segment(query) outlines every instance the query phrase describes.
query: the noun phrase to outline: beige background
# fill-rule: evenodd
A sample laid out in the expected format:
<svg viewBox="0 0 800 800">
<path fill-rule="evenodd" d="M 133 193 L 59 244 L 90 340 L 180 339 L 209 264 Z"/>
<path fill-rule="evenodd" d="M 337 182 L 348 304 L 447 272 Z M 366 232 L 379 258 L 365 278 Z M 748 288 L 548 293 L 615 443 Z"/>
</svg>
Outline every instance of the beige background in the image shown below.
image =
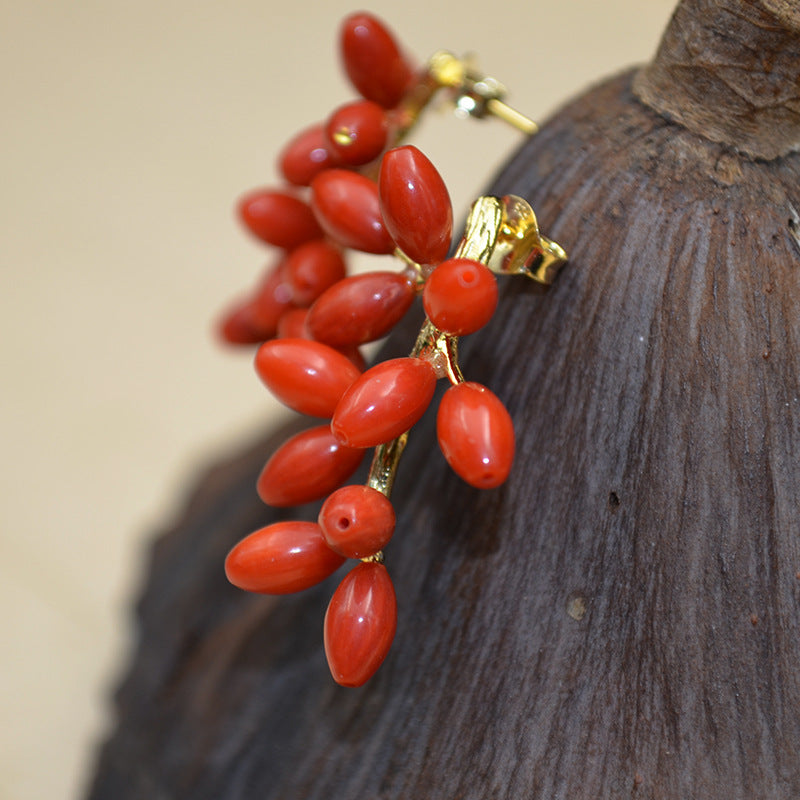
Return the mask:
<svg viewBox="0 0 800 800">
<path fill-rule="evenodd" d="M 78 797 L 85 784 L 93 749 L 109 722 L 109 693 L 120 674 L 133 634 L 130 614 L 151 534 L 169 522 L 197 468 L 246 441 L 277 409 L 252 373 L 249 354 L 227 354 L 213 344 L 209 325 L 220 307 L 256 276 L 267 255 L 238 229 L 231 210 L 238 193 L 274 180 L 273 156 L 288 136 L 353 96 L 337 68 L 337 21 L 355 7 L 340 0 L 320 4 L 260 2 L 201 4 L 184 0 L 118 2 L 0 1 L 0 178 L 0 233 L 2 328 L 0 589 L 2 666 L 0 685 L 0 799 Z M 512 103 L 539 119 L 588 83 L 651 55 L 674 2 L 628 0 L 488 3 L 475 0 L 440 7 L 423 0 L 382 1 L 371 4 L 420 60 L 438 48 L 477 52 L 484 69 L 510 86 Z M 519 137 L 499 124 L 462 123 L 437 113 L 414 138 L 440 168 L 450 187 L 458 217 Z"/>
</svg>

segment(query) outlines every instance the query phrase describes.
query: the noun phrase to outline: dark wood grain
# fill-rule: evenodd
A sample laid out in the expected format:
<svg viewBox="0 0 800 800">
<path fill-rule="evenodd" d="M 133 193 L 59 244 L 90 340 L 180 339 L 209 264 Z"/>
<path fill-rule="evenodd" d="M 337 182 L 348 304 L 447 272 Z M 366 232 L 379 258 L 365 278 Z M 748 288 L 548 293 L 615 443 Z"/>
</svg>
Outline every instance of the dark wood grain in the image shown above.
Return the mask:
<svg viewBox="0 0 800 800">
<path fill-rule="evenodd" d="M 274 442 L 266 442 L 202 480 L 184 518 L 157 542 L 138 612 L 139 646 L 117 698 L 118 722 L 99 759 L 91 800 L 146 798 L 327 800 L 357 798 L 504 798 L 793 799 L 800 795 L 800 253 L 789 206 L 800 208 L 800 156 L 754 162 L 658 116 L 632 96 L 630 72 L 604 83 L 567 106 L 512 158 L 493 190 L 526 196 L 538 211 L 542 230 L 568 248 L 571 260 L 547 296 L 514 279 L 503 282 L 500 311 L 487 329 L 462 341 L 464 374 L 493 388 L 508 405 L 518 431 L 518 455 L 511 479 L 498 491 L 473 491 L 450 472 L 435 446 L 433 413 L 411 435 L 396 485 L 397 535 L 385 553 L 399 600 L 399 625 L 392 653 L 363 690 L 337 688 L 328 675 L 322 648 L 322 618 L 336 578 L 301 595 L 270 599 L 248 595 L 226 585 L 221 566 L 226 550 L 247 532 L 278 516 L 255 498 L 254 481 Z M 413 321 L 392 336 L 389 347 L 402 353 L 413 340 Z"/>
</svg>

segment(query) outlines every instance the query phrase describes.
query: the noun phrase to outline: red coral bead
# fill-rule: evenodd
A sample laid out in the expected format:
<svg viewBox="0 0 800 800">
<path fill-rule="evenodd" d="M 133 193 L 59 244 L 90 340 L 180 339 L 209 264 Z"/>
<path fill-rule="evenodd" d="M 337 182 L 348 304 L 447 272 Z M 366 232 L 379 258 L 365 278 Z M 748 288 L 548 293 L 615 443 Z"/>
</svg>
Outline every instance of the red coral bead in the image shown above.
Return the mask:
<svg viewBox="0 0 800 800">
<path fill-rule="evenodd" d="M 509 475 L 514 457 L 515 445 L 513 424 L 510 416 L 501 401 L 487 388 L 477 383 L 465 382 L 449 388 L 442 397 L 437 416 L 437 436 L 441 450 L 453 470 L 464 480 L 471 485 L 481 489 L 493 488 L 503 483 Z"/>
<path fill-rule="evenodd" d="M 453 220 L 452 208 L 448 191 L 441 176 L 427 157 L 414 146 L 403 146 L 389 151 L 382 159 L 379 178 L 379 191 L 380 209 L 386 228 L 400 249 L 415 262 L 422 264 L 435 264 L 445 259 L 450 248 Z"/>
<path fill-rule="evenodd" d="M 291 194 L 275 190 L 259 189 L 246 195 L 240 199 L 238 207 L 240 217 L 251 232 L 263 241 L 281 248 L 292 249 L 307 241 L 321 238 L 323 233 L 310 207 L 303 201 Z"/>
<path fill-rule="evenodd" d="M 304 504 L 324 497 L 339 486 L 355 472 L 363 458 L 364 450 L 349 448 L 338 442 L 331 432 L 329 425 L 323 425 L 302 432 L 290 438 L 268 460 L 258 479 L 257 490 L 260 497 L 268 505 L 283 507 Z"/>
<path fill-rule="evenodd" d="M 226 343 L 236 345 L 247 345 L 259 343 L 264 341 L 270 336 L 262 336 L 252 323 L 251 298 L 238 301 L 230 306 L 221 317 L 217 326 L 217 330 L 220 337 Z"/>
<path fill-rule="evenodd" d="M 314 339 L 338 348 L 373 341 L 387 334 L 405 314 L 411 305 L 415 296 L 415 286 L 405 275 L 391 272 L 372 272 L 350 277 L 340 281 L 325 291 L 311 307 L 306 321 L 308 329 Z"/>
<path fill-rule="evenodd" d="M 278 265 L 267 271 L 255 291 L 251 303 L 251 312 L 252 323 L 255 328 L 262 332 L 264 341 L 275 335 L 280 317 L 291 306 L 292 290 L 288 282 L 285 262 L 281 261 Z"/>
<path fill-rule="evenodd" d="M 423 303 L 427 316 L 436 328 L 449 334 L 466 335 L 476 331 L 489 322 L 496 308 L 498 299 L 497 282 L 494 275 L 485 265 L 469 259 L 455 258 L 440 263 L 429 277 L 423 291 Z"/>
<path fill-rule="evenodd" d="M 330 169 L 321 173 L 311 182 L 312 196 L 312 207 L 321 226 L 329 236 L 341 245 L 366 252 L 378 254 L 392 253 L 395 246 L 383 223 L 379 205 L 377 185 L 367 177 L 345 169 Z"/>
<path fill-rule="evenodd" d="M 306 317 L 308 313 L 308 309 L 302 308 L 288 308 L 283 312 L 278 321 L 277 328 L 277 336 L 282 339 L 293 338 L 297 338 L 310 339 L 305 326 Z"/>
<path fill-rule="evenodd" d="M 390 441 L 411 428 L 423 415 L 434 394 L 436 379 L 436 374 L 432 364 L 422 359 L 409 357 L 389 360 L 376 365 L 366 372 L 345 392 L 335 410 L 331 424 L 331 429 L 338 440 L 351 447 L 373 447 Z"/>
<path fill-rule="evenodd" d="M 379 104 L 385 108 L 393 108 L 409 88 L 415 77 L 412 67 L 402 54 L 394 38 L 385 25 L 375 17 L 366 13 L 356 13 L 346 18 L 342 24 L 340 37 L 342 58 L 346 72 L 352 84 L 362 96 Z"/>
<path fill-rule="evenodd" d="M 386 146 L 389 128 L 386 112 L 379 104 L 367 100 L 342 105 L 333 113 L 326 124 L 325 133 L 330 148 L 344 164 L 351 166 L 361 166 L 377 158 Z"/>
<path fill-rule="evenodd" d="M 359 376 L 359 371 L 347 357 L 327 345 L 302 339 L 276 339 L 264 343 L 257 351 L 255 359 L 256 370 L 264 383 L 277 399 L 300 413 L 321 417 L 330 417 L 345 391 Z"/>
<path fill-rule="evenodd" d="M 397 621 L 397 605 L 394 587 L 386 569 L 382 564 L 367 562 L 357 565 L 343 580 L 332 597 L 324 620 L 324 645 L 329 667 L 334 680 L 342 686 L 355 687 L 363 685 L 378 669 L 388 653 L 396 631 Z"/>
<path fill-rule="evenodd" d="M 325 542 L 319 524 L 308 522 L 286 521 L 272 524 L 251 534 L 237 544 L 229 553 L 225 562 L 225 570 L 228 580 L 236 586 L 247 591 L 269 594 L 286 594 L 304 590 L 324 580 L 343 564 L 345 559 L 330 549 Z"/>
<path fill-rule="evenodd" d="M 323 505 L 318 518 L 326 543 L 336 552 L 349 558 L 363 558 L 374 554 L 382 549 L 390 540 L 395 528 L 395 513 L 390 500 L 382 493 L 366 485 L 352 485 L 342 487 L 329 496 Z"/>
<path fill-rule="evenodd" d="M 320 240 L 306 243 L 291 252 L 286 260 L 287 279 L 292 291 L 292 300 L 296 305 L 305 307 L 311 304 L 328 288 L 344 278 L 346 273 L 345 261 L 339 248 L 328 242 Z"/>
<path fill-rule="evenodd" d="M 323 125 L 318 124 L 304 130 L 288 143 L 279 157 L 279 169 L 288 182 L 300 186 L 308 186 L 313 178 L 323 170 L 335 166 L 338 161 L 330 151 Z"/>
</svg>

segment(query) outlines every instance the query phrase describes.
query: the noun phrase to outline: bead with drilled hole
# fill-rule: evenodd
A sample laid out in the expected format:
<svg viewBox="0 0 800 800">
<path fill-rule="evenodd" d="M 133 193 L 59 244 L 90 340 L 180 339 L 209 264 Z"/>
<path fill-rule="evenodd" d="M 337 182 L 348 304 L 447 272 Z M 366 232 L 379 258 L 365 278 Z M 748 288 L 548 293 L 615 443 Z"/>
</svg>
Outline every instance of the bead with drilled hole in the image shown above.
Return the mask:
<svg viewBox="0 0 800 800">
<path fill-rule="evenodd" d="M 497 282 L 495 276 L 485 265 L 469 259 L 453 258 L 439 264 L 428 279 L 423 291 L 423 303 L 426 314 L 436 328 L 452 335 L 465 335 L 475 332 L 489 322 L 497 306 L 498 296 Z"/>
<path fill-rule="evenodd" d="M 336 552 L 349 558 L 362 558 L 370 556 L 381 550 L 391 539 L 395 526 L 395 513 L 390 500 L 382 493 L 366 485 L 350 485 L 338 489 L 330 495 L 323 505 L 318 518 L 326 543 Z"/>
</svg>

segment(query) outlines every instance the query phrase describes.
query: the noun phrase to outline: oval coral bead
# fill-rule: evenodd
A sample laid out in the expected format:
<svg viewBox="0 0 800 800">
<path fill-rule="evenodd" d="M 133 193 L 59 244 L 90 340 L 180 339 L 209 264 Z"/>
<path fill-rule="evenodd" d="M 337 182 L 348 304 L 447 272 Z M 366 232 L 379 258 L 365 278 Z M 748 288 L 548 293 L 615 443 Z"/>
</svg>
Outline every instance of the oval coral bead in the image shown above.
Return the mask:
<svg viewBox="0 0 800 800">
<path fill-rule="evenodd" d="M 470 259 L 454 258 L 440 263 L 427 280 L 423 292 L 423 304 L 427 315 L 433 325 L 440 330 L 453 335 L 465 335 L 475 332 L 489 322 L 497 306 L 498 294 L 496 278 L 486 266 Z"/>
<path fill-rule="evenodd" d="M 229 553 L 225 562 L 225 570 L 228 580 L 236 586 L 247 591 L 270 594 L 286 594 L 304 590 L 324 580 L 343 564 L 345 559 L 331 550 L 325 542 L 318 524 L 309 522 L 286 521 L 272 524 L 251 534 L 237 544 Z"/>
<path fill-rule="evenodd" d="M 366 252 L 378 254 L 392 253 L 395 246 L 383 223 L 379 205 L 377 185 L 368 178 L 358 173 L 342 169 L 329 169 L 319 174 L 311 183 L 312 195 L 312 207 L 321 226 L 329 236 L 341 245 Z"/>
<path fill-rule="evenodd" d="M 328 242 L 320 240 L 306 243 L 291 252 L 287 258 L 285 264 L 287 279 L 292 291 L 292 300 L 296 305 L 305 307 L 311 304 L 327 289 L 345 277 L 346 265 L 340 249 Z"/>
<path fill-rule="evenodd" d="M 301 339 L 276 339 L 264 343 L 257 351 L 255 359 L 256 370 L 264 383 L 277 399 L 294 410 L 311 416 L 330 417 L 345 391 L 359 376 L 359 371 L 345 355 L 322 343 Z"/>
<path fill-rule="evenodd" d="M 305 308 L 287 308 L 281 315 L 278 321 L 277 328 L 277 336 L 282 339 L 293 338 L 297 338 L 310 339 L 305 326 L 305 320 L 309 310 Z"/>
<path fill-rule="evenodd" d="M 338 348 L 366 343 L 385 336 L 405 314 L 415 298 L 415 286 L 404 274 L 389 272 L 372 272 L 350 277 L 338 282 L 325 291 L 311 307 L 306 321 L 308 329 L 314 339 Z"/>
<path fill-rule="evenodd" d="M 369 100 L 363 100 L 341 106 L 330 117 L 325 128 L 328 145 L 342 162 L 350 166 L 361 166 L 377 158 L 386 146 L 389 129 L 387 115 L 381 106 Z"/>
<path fill-rule="evenodd" d="M 336 552 L 349 558 L 363 558 L 374 554 L 382 549 L 390 540 L 395 528 L 395 513 L 390 500 L 382 493 L 366 485 L 352 485 L 342 487 L 329 496 L 323 505 L 318 518 L 326 543 Z"/>
<path fill-rule="evenodd" d="M 389 360 L 378 364 L 368 370 L 345 392 L 335 410 L 331 424 L 331 429 L 338 440 L 351 447 L 373 447 L 387 442 L 399 436 L 413 426 L 421 417 L 430 403 L 435 390 L 436 374 L 432 364 L 422 359 L 409 357 Z"/>
<path fill-rule="evenodd" d="M 493 488 L 503 483 L 508 476 L 513 462 L 515 447 L 513 422 L 502 402 L 487 388 L 477 383 L 467 382 L 450 387 L 442 397 L 437 416 L 437 437 L 441 450 L 452 469 L 464 480 L 471 485 L 481 489 Z"/>
<path fill-rule="evenodd" d="M 452 208 L 448 191 L 441 176 L 427 157 L 415 147 L 409 145 L 390 150 L 382 159 L 379 178 L 379 196 L 381 213 L 387 230 L 400 249 L 415 262 L 422 264 L 436 264 L 446 258 L 450 248 L 453 220 Z"/>
<path fill-rule="evenodd" d="M 376 672 L 388 653 L 396 631 L 397 621 L 397 607 L 394 587 L 386 569 L 382 564 L 368 562 L 357 565 L 342 581 L 330 601 L 324 620 L 324 643 L 327 660 L 334 680 L 342 686 L 353 687 L 361 686 Z"/>
<path fill-rule="evenodd" d="M 239 200 L 238 209 L 241 219 L 252 233 L 265 242 L 281 248 L 292 249 L 307 241 L 321 238 L 323 233 L 310 207 L 303 201 L 291 194 L 280 191 L 265 189 L 258 189 L 244 196 Z"/>
<path fill-rule="evenodd" d="M 366 13 L 356 13 L 346 18 L 342 23 L 340 36 L 341 54 L 346 72 L 352 84 L 363 97 L 379 104 L 385 108 L 393 108 L 400 100 L 414 79 L 414 71 L 401 52 L 394 38 L 385 25 L 375 17 Z"/>
<path fill-rule="evenodd" d="M 279 169 L 288 182 L 300 186 L 308 186 L 313 178 L 323 170 L 335 166 L 338 161 L 330 151 L 323 125 L 317 124 L 304 130 L 288 143 L 279 157 Z"/>
<path fill-rule="evenodd" d="M 257 493 L 266 504 L 279 507 L 298 505 L 313 501 L 324 497 L 339 486 L 356 471 L 363 457 L 365 450 L 349 448 L 337 441 L 331 432 L 329 425 L 323 425 L 296 434 L 279 447 L 267 462 L 257 481 Z"/>
</svg>

